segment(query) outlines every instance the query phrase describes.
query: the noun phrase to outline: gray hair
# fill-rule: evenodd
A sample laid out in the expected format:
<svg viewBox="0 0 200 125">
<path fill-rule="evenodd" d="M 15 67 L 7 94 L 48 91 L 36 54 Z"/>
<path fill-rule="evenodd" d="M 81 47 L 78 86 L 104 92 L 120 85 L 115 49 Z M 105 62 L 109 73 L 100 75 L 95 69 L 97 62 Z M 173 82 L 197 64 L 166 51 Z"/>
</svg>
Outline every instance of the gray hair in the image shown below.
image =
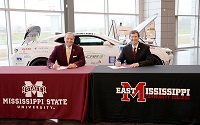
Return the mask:
<svg viewBox="0 0 200 125">
<path fill-rule="evenodd" d="M 72 34 L 74 37 L 75 39 L 75 37 L 74 33 L 70 32 L 67 32 L 64 37 L 65 39 L 68 34 Z"/>
</svg>

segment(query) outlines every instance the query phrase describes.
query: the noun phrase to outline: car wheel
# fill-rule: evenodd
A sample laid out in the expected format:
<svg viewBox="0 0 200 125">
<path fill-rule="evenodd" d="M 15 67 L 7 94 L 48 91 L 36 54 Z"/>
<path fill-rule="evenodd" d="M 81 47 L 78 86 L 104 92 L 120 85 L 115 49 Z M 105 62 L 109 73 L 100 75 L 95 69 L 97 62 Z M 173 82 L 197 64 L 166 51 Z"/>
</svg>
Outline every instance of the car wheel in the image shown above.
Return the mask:
<svg viewBox="0 0 200 125">
<path fill-rule="evenodd" d="M 154 65 L 163 65 L 162 61 L 157 57 L 155 56 L 153 56 L 154 60 Z"/>
<path fill-rule="evenodd" d="M 31 66 L 46 66 L 47 64 L 47 58 L 38 58 L 34 60 L 28 65 Z"/>
</svg>

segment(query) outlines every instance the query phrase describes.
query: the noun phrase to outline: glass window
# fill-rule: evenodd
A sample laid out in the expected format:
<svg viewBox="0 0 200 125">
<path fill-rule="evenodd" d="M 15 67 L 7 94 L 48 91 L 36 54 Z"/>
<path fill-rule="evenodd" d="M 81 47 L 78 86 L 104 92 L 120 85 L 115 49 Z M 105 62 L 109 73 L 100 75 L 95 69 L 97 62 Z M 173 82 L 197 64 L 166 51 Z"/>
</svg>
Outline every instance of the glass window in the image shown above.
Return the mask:
<svg viewBox="0 0 200 125">
<path fill-rule="evenodd" d="M 22 9 L 26 8 L 24 6 L 24 0 L 17 0 L 17 3 L 16 0 L 9 0 L 10 9 L 11 8 Z"/>
<path fill-rule="evenodd" d="M 40 36 L 38 40 L 40 40 L 44 38 L 48 37 L 55 34 L 57 32 L 63 33 L 62 32 L 63 26 L 61 24 L 62 20 L 61 22 L 61 13 L 45 13 L 31 12 L 27 12 L 26 14 L 27 20 L 26 18 L 27 22 L 27 25 L 28 27 L 33 25 L 40 26 L 41 30 L 41 32 Z M 35 18 L 36 17 L 38 18 Z"/>
<path fill-rule="evenodd" d="M 104 18 L 104 15 L 102 14 L 75 14 L 75 32 L 95 32 L 103 34 L 105 34 Z"/>
<path fill-rule="evenodd" d="M 103 39 L 92 36 L 79 36 L 80 40 L 80 45 L 90 45 L 88 46 L 97 45 L 103 45 L 104 41 Z"/>
<path fill-rule="evenodd" d="M 0 8 L 4 8 L 4 0 L 0 0 Z"/>
<path fill-rule="evenodd" d="M 109 22 L 111 26 L 112 22 L 112 19 L 116 24 L 116 26 L 126 26 L 134 28 L 136 27 L 138 23 L 138 19 L 137 16 L 133 15 L 109 15 Z"/>
<path fill-rule="evenodd" d="M 195 34 L 196 30 L 195 32 L 196 22 L 198 21 L 195 21 L 195 17 L 179 16 L 178 19 L 178 48 L 183 47 L 189 47 L 196 46 L 197 44 L 197 42 L 195 42 Z"/>
<path fill-rule="evenodd" d="M 6 26 L 5 13 L 4 11 L 0 11 L 0 15 L 1 19 L 0 24 L 0 65 L 3 66 L 8 66 L 9 64 L 8 59 L 8 55 L 7 40 L 7 33 Z"/>
<path fill-rule="evenodd" d="M 61 10 L 61 5 L 60 0 L 25 0 L 25 5 L 26 9 L 31 9 L 44 10 L 59 11 Z"/>
<path fill-rule="evenodd" d="M 193 15 L 198 14 L 197 8 L 198 10 L 197 4 L 198 6 L 197 0 L 179 0 L 178 5 L 178 15 Z"/>
<path fill-rule="evenodd" d="M 18 0 L 16 3 L 16 0 L 10 0 L 10 8 L 25 9 L 43 10 L 59 11 L 61 10 L 61 5 L 60 0 Z"/>
<path fill-rule="evenodd" d="M 22 44 L 24 39 L 24 35 L 26 30 L 25 26 L 26 28 L 25 17 L 25 12 L 21 12 L 11 11 L 10 14 L 11 23 L 12 39 L 13 48 L 15 48 L 15 46 L 18 46 Z"/>
<path fill-rule="evenodd" d="M 126 40 L 129 33 L 129 32 L 130 31 L 137 26 L 138 22 L 138 17 L 134 15 L 110 15 L 109 18 L 109 25 L 110 23 L 109 28 L 110 26 L 109 31 L 110 29 L 109 33 L 109 37 L 110 36 L 121 41 Z M 124 29 L 128 30 L 128 31 L 126 34 L 125 31 L 123 35 L 123 33 L 120 33 L 120 29 L 123 29 L 120 27 L 124 27 Z"/>
<path fill-rule="evenodd" d="M 175 0 L 175 15 L 178 15 L 178 7 L 179 3 L 178 5 L 179 1 L 177 0 Z"/>
<path fill-rule="evenodd" d="M 138 6 L 139 8 L 138 4 L 138 0 L 122 0 L 124 1 L 116 0 L 108 0 L 109 13 L 126 13 L 137 14 L 139 9 Z"/>
<path fill-rule="evenodd" d="M 53 35 L 57 32 L 62 32 L 63 27 L 61 25 L 61 14 L 59 13 L 47 13 L 29 12 L 18 12 L 12 11 L 10 15 L 11 15 L 11 19 L 12 37 L 12 43 L 16 45 L 17 46 L 22 44 L 24 39 L 24 36 L 26 32 L 26 28 L 30 27 L 31 26 L 40 26 L 41 30 L 41 33 L 39 38 L 37 39 L 40 40 L 49 36 Z M 24 21 L 26 20 L 26 22 Z M 25 18 L 26 16 L 26 19 Z M 35 18 L 36 17 L 38 18 Z"/>
<path fill-rule="evenodd" d="M 74 0 L 74 9 L 75 13 L 76 11 L 81 12 L 104 12 L 104 0 Z"/>
</svg>

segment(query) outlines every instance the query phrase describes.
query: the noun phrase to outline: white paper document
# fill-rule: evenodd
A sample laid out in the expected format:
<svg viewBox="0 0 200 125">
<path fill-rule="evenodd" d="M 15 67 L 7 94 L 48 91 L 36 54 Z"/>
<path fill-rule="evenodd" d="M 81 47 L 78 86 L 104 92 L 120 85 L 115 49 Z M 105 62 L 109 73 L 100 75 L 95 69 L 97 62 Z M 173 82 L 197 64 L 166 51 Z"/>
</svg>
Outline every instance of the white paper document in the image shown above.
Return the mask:
<svg viewBox="0 0 200 125">
<path fill-rule="evenodd" d="M 57 70 L 61 70 L 66 69 L 68 68 L 64 66 L 60 66 Z"/>
<path fill-rule="evenodd" d="M 108 66 L 109 68 L 116 69 L 127 68 L 127 67 L 122 66 L 118 67 L 114 66 Z"/>
</svg>

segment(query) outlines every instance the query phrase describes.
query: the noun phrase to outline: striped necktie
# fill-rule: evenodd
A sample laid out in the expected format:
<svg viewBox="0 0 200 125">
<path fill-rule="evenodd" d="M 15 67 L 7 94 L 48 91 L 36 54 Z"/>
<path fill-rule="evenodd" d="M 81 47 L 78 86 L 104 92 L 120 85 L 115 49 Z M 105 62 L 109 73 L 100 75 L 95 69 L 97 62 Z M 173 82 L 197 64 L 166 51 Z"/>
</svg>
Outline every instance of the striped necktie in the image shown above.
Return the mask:
<svg viewBox="0 0 200 125">
<path fill-rule="evenodd" d="M 134 60 L 136 57 L 136 48 L 134 47 L 133 54 Z"/>
</svg>

